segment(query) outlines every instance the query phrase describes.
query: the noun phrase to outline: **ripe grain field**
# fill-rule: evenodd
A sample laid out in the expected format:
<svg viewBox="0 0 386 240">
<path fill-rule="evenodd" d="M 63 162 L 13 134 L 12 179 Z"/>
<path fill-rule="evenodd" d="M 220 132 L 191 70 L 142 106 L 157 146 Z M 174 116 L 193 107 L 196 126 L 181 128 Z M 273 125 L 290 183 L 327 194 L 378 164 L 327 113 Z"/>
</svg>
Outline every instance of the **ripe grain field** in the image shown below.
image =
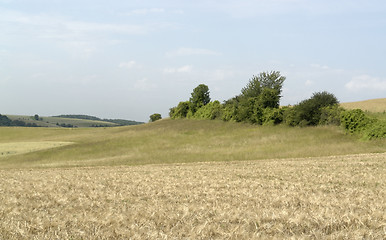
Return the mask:
<svg viewBox="0 0 386 240">
<path fill-rule="evenodd" d="M 37 169 L 16 169 L 0 170 L 0 239 L 263 239 L 386 239 L 386 153 L 326 157 L 278 159 L 253 161 L 171 164 L 166 165 L 118 166 L 85 168 Z"/>
</svg>

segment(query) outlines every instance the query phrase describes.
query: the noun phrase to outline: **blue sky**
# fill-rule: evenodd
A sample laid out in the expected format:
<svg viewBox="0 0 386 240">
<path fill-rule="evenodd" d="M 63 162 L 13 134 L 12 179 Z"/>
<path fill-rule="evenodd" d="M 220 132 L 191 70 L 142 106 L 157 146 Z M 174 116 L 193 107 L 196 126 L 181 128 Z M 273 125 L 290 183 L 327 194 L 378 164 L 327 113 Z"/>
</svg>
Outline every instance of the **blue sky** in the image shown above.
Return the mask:
<svg viewBox="0 0 386 240">
<path fill-rule="evenodd" d="M 189 99 L 191 91 L 199 84 L 203 83 L 209 86 L 212 99 L 222 101 L 237 95 L 252 76 L 264 71 L 278 70 L 286 77 L 281 105 L 294 104 L 311 96 L 313 92 L 325 90 L 335 94 L 341 102 L 354 101 L 386 97 L 386 1 L 364 0 L 225 0 L 221 1 L 209 0 L 149 0 L 145 1 L 125 0 L 0 0 L 0 114 L 38 114 L 44 116 L 63 114 L 86 114 L 107 118 L 120 118 L 147 121 L 152 113 L 158 112 L 166 117 L 170 107 Z"/>
</svg>

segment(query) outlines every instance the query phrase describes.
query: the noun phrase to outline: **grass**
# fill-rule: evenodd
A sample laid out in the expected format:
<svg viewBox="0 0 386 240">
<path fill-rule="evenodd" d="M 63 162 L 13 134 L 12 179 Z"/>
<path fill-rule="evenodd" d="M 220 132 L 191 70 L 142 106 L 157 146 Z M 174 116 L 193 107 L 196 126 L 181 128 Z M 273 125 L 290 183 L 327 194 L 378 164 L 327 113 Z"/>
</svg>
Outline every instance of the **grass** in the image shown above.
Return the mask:
<svg viewBox="0 0 386 240">
<path fill-rule="evenodd" d="M 9 156 L 0 159 L 1 168 L 40 167 L 61 167 L 134 165 L 172 163 L 184 163 L 208 161 L 230 161 L 281 158 L 314 157 L 363 153 L 386 152 L 386 140 L 367 142 L 359 141 L 353 136 L 346 135 L 340 128 L 331 127 L 294 128 L 283 126 L 258 126 L 218 121 L 202 120 L 163 120 L 154 123 L 136 126 L 99 129 L 71 129 L 27 128 L 0 128 L 0 143 L 19 142 L 73 142 L 73 144 L 51 149 L 42 150 L 21 155 Z"/>
<path fill-rule="evenodd" d="M 0 239 L 386 239 L 386 175 L 386 153 L 327 157 L 292 159 L 275 159 L 256 161 L 156 165 L 58 169 L 20 169 L 0 170 Z"/>
<path fill-rule="evenodd" d="M 53 148 L 67 145 L 72 143 L 64 142 L 12 142 L 8 143 L 0 143 L 0 157 L 3 157 L 11 155 L 24 154 L 24 153 L 33 152 L 46 149 L 50 149 Z"/>
<path fill-rule="evenodd" d="M 374 141 L 360 141 L 354 136 L 345 134 L 341 128 L 329 126 L 302 128 L 259 126 L 218 121 L 196 120 L 165 120 L 143 125 L 111 128 L 34 128 L 0 127 L 0 153 L 17 149 L 14 155 L 6 154 L 0 158 L 0 239 L 386 239 L 386 139 Z"/>
</svg>

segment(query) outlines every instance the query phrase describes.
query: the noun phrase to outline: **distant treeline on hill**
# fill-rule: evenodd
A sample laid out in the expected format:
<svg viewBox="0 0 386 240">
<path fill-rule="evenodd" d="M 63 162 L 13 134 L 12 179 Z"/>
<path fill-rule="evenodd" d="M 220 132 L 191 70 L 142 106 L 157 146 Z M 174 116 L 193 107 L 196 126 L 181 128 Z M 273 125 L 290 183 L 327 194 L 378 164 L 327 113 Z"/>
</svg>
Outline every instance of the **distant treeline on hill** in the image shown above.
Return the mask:
<svg viewBox="0 0 386 240">
<path fill-rule="evenodd" d="M 70 115 L 63 115 L 53 116 L 56 117 L 64 118 L 81 119 L 90 120 L 107 122 L 114 123 L 120 125 L 120 126 L 135 125 L 143 124 L 143 122 L 139 122 L 130 120 L 118 119 L 102 119 L 94 116 L 84 115 L 78 115 L 72 114 Z"/>
<path fill-rule="evenodd" d="M 30 127 L 40 127 L 35 123 L 27 123 L 23 121 L 19 120 L 13 120 L 9 119 L 6 115 L 1 115 L 0 113 L 0 126 L 13 126 Z"/>
</svg>

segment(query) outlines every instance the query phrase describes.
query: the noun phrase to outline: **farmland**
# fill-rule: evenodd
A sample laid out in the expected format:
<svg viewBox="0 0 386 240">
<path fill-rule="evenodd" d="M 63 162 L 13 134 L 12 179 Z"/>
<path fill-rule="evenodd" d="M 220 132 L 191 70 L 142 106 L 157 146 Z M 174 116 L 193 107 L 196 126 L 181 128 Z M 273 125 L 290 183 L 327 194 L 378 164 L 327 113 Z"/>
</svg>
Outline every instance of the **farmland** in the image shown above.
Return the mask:
<svg viewBox="0 0 386 240">
<path fill-rule="evenodd" d="M 154 165 L 110 167 L 45 169 L 26 169 L 0 170 L 0 219 L 0 239 L 182 239 L 186 238 L 195 239 L 249 239 L 253 238 L 308 239 L 384 239 L 386 228 L 385 222 L 386 202 L 386 155 L 382 153 L 330 157 L 274 159 L 255 161 Z"/>
<path fill-rule="evenodd" d="M 108 128 L 38 128 L 0 127 L 0 232 L 0 239 L 238 239 L 384 239 L 386 235 L 386 139 L 363 141 L 335 126 L 300 127 L 276 126 L 259 126 L 241 123 L 204 120 L 174 120 L 166 119 L 144 125 Z"/>
</svg>

